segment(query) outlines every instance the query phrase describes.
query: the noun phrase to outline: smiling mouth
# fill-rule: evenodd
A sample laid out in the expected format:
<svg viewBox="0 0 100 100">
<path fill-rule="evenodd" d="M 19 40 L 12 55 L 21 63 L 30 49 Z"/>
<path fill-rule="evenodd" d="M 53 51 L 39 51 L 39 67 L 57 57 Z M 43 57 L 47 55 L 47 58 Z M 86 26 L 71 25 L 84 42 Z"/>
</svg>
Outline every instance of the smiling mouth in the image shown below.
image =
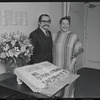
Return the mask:
<svg viewBox="0 0 100 100">
<path fill-rule="evenodd" d="M 68 27 L 64 27 L 66 28 L 62 28 L 64 29 L 68 29 Z"/>
</svg>

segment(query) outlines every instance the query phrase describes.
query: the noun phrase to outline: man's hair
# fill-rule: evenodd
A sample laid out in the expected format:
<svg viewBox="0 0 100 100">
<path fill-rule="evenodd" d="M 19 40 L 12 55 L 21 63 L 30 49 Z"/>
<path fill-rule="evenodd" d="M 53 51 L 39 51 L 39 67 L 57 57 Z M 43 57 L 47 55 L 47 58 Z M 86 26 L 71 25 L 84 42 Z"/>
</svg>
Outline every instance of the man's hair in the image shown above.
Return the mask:
<svg viewBox="0 0 100 100">
<path fill-rule="evenodd" d="M 59 22 L 61 25 L 63 19 L 64 20 L 68 20 L 70 25 L 71 19 L 69 16 L 64 16 L 66 17 L 62 17 Z"/>
<path fill-rule="evenodd" d="M 41 14 L 39 17 L 38 22 L 41 22 L 42 17 L 45 16 L 49 17 L 49 18 L 51 22 L 50 16 L 47 14 Z"/>
</svg>

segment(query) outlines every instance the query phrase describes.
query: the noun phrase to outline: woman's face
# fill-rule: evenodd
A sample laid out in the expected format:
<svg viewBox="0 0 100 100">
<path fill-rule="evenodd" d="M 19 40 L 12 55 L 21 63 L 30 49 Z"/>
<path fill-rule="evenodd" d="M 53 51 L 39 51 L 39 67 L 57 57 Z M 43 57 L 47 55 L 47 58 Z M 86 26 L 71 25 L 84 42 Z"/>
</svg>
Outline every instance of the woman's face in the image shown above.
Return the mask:
<svg viewBox="0 0 100 100">
<path fill-rule="evenodd" d="M 61 30 L 64 32 L 68 31 L 69 29 L 69 21 L 65 19 L 63 20 L 62 21 L 60 25 Z"/>
</svg>

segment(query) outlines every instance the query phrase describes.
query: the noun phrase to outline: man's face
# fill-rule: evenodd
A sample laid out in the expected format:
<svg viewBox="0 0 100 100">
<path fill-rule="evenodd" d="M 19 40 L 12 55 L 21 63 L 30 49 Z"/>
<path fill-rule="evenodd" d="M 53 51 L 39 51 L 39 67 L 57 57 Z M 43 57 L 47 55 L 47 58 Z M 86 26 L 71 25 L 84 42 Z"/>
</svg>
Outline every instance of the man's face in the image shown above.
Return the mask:
<svg viewBox="0 0 100 100">
<path fill-rule="evenodd" d="M 40 23 L 39 21 L 40 28 L 41 26 L 44 30 L 48 30 L 51 22 L 48 16 L 42 16 L 41 21 Z"/>
</svg>

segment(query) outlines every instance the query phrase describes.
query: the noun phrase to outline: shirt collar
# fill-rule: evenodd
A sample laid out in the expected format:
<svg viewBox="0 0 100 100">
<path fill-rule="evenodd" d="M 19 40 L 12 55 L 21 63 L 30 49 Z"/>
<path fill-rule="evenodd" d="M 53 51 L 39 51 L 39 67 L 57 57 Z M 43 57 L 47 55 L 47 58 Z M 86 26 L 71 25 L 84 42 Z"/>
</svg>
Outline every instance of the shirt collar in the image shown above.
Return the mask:
<svg viewBox="0 0 100 100">
<path fill-rule="evenodd" d="M 40 28 L 45 34 L 45 30 L 41 27 Z"/>
</svg>

